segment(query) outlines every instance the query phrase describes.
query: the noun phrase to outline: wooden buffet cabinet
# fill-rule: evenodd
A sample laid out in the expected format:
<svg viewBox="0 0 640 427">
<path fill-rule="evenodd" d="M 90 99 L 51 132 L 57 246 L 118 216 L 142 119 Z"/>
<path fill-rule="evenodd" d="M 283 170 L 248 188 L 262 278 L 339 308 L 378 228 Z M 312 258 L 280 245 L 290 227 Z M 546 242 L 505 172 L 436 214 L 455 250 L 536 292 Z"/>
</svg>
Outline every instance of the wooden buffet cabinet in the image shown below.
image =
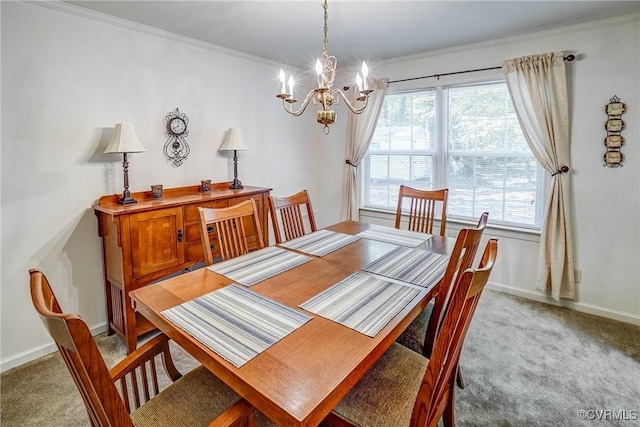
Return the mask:
<svg viewBox="0 0 640 427">
<path fill-rule="evenodd" d="M 268 206 L 267 197 L 272 189 L 260 187 L 247 187 L 235 190 L 228 189 L 230 182 L 212 184 L 211 192 L 202 192 L 199 186 L 193 186 L 164 189 L 162 199 L 152 199 L 150 191 L 131 194 L 139 203 L 123 205 L 117 203 L 119 195 L 102 196 L 93 208 L 98 219 L 98 234 L 102 238 L 108 334 L 117 333 L 125 340 L 129 354 L 135 350 L 139 336 L 156 328 L 135 310 L 129 297 L 129 292 L 172 274 L 186 270 L 204 261 L 198 221 L 197 207 L 227 207 L 251 198 L 255 200 L 259 210 L 264 242 L 268 246 Z M 210 236 L 214 258 L 219 257 L 216 236 L 214 232 Z M 253 240 L 257 239 L 254 230 Z"/>
</svg>

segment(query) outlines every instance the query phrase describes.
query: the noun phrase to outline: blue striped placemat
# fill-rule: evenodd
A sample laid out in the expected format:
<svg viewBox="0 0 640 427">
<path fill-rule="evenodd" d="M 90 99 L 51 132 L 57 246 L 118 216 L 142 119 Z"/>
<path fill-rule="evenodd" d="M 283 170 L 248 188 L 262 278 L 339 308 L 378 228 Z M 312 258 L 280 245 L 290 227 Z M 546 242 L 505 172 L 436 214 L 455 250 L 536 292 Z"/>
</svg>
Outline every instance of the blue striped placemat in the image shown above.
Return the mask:
<svg viewBox="0 0 640 427">
<path fill-rule="evenodd" d="M 261 281 L 274 276 L 311 260 L 312 258 L 307 256 L 286 250 L 275 246 L 271 246 L 219 263 L 207 267 L 213 271 L 246 286 L 251 286 Z"/>
<path fill-rule="evenodd" d="M 162 315 L 238 368 L 313 318 L 241 286 L 232 284 L 223 288 L 182 304 L 163 311 Z"/>
<path fill-rule="evenodd" d="M 403 247 L 399 247 L 395 249 L 363 267 L 362 270 L 422 286 L 428 288 L 438 283 L 444 275 L 449 260 L 449 256 L 418 249 Z"/>
<path fill-rule="evenodd" d="M 415 247 L 423 243 L 432 237 L 432 235 L 428 234 L 405 230 L 396 229 L 396 228 L 371 224 L 370 228 L 357 234 L 357 236 L 369 239 L 381 241 L 407 247 Z"/>
<path fill-rule="evenodd" d="M 317 256 L 321 257 L 360 239 L 360 237 L 356 236 L 323 229 L 291 240 L 280 245 L 280 246 Z"/>
<path fill-rule="evenodd" d="M 373 337 L 414 298 L 421 292 L 416 288 L 394 283 L 365 274 L 356 272 L 319 294 L 303 303 L 299 307 L 348 327 L 368 336 Z"/>
</svg>

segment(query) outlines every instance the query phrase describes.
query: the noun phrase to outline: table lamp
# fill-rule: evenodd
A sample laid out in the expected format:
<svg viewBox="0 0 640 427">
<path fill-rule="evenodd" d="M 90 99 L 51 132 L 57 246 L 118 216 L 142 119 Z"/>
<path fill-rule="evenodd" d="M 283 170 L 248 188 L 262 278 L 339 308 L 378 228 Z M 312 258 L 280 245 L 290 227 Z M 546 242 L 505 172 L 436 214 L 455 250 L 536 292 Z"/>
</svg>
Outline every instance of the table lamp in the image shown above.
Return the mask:
<svg viewBox="0 0 640 427">
<path fill-rule="evenodd" d="M 124 189 L 122 198 L 118 200 L 118 203 L 123 204 L 138 203 L 135 199 L 130 196 L 128 174 L 128 169 L 129 163 L 127 159 L 127 153 L 145 152 L 146 151 L 141 145 L 135 134 L 132 124 L 126 123 L 117 123 L 115 127 L 114 137 L 105 150 L 104 153 L 123 153 Z"/>
<path fill-rule="evenodd" d="M 227 133 L 225 140 L 219 150 L 222 151 L 234 151 L 234 179 L 232 183 L 229 188 L 232 189 L 240 189 L 244 188 L 240 180 L 238 180 L 237 165 L 237 151 L 242 150 L 248 150 L 249 148 L 245 143 L 242 134 L 241 130 L 238 128 L 230 128 Z"/>
</svg>

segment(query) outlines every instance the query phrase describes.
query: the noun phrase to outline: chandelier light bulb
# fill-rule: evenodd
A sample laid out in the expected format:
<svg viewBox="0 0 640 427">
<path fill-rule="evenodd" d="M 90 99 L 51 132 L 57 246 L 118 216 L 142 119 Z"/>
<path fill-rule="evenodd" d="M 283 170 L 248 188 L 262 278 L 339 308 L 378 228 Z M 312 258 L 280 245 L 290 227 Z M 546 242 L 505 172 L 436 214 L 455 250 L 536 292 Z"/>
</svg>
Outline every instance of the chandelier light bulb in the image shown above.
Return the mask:
<svg viewBox="0 0 640 427">
<path fill-rule="evenodd" d="M 290 75 L 288 82 L 289 87 L 289 91 L 288 93 L 292 99 L 293 95 L 294 79 L 292 75 Z"/>
<path fill-rule="evenodd" d="M 323 67 L 321 62 L 318 58 L 315 65 L 315 70 L 317 74 L 318 82 L 318 87 L 321 88 L 323 87 Z"/>
<path fill-rule="evenodd" d="M 361 73 L 356 73 L 356 81 L 358 88 L 358 89 L 361 93 L 363 89 L 363 80 L 360 74 Z"/>
<path fill-rule="evenodd" d="M 284 94 L 286 93 L 285 74 L 282 68 L 280 70 L 279 77 L 281 84 L 281 93 Z"/>
<path fill-rule="evenodd" d="M 363 61 L 362 66 L 363 85 L 363 86 L 361 90 L 366 90 L 366 82 L 368 74 L 368 68 L 365 61 Z"/>
</svg>

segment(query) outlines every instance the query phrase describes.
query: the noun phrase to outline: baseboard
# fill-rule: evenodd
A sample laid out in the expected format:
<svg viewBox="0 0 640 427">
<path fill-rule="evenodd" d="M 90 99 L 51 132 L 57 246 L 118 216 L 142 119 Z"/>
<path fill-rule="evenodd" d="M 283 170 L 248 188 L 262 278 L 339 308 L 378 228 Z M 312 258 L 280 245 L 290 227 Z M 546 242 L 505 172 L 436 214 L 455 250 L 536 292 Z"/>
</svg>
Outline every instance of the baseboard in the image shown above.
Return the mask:
<svg viewBox="0 0 640 427">
<path fill-rule="evenodd" d="M 487 289 L 491 289 L 496 291 L 521 297 L 527 299 L 545 303 L 552 305 L 564 307 L 577 311 L 610 319 L 640 326 L 640 316 L 635 316 L 631 314 L 602 308 L 587 304 L 565 300 L 556 301 L 548 297 L 537 291 L 524 290 L 504 285 L 496 284 L 491 282 L 487 284 Z"/>
<path fill-rule="evenodd" d="M 51 344 L 47 344 L 16 355 L 6 360 L 2 360 L 0 363 L 0 372 L 4 372 L 24 364 L 58 351 L 58 350 L 54 342 L 49 343 Z M 91 334 L 95 336 L 106 331 L 106 322 L 90 327 Z"/>
</svg>

